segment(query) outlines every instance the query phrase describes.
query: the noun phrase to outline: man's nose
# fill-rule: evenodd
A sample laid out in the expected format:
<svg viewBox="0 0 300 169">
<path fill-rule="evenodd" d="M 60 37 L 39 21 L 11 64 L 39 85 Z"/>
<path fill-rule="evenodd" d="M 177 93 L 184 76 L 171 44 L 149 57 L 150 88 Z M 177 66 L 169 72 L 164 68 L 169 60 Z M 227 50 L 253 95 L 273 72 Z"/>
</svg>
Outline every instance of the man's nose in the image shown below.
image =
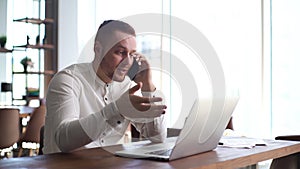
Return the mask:
<svg viewBox="0 0 300 169">
<path fill-rule="evenodd" d="M 130 64 L 131 62 L 133 57 L 132 57 L 130 53 L 127 53 L 125 57 L 124 57 L 122 62 L 124 63 L 122 64 Z"/>
</svg>

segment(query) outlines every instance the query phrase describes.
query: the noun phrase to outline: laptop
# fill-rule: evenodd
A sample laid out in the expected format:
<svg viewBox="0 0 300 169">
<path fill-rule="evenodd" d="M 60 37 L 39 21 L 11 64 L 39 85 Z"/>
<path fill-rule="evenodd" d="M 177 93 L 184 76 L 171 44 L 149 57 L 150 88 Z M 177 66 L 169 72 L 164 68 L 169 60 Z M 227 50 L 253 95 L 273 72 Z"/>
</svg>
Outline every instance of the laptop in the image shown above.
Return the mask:
<svg viewBox="0 0 300 169">
<path fill-rule="evenodd" d="M 237 97 L 226 97 L 225 101 L 221 99 L 214 99 L 214 101 L 207 99 L 196 99 L 186 119 L 183 127 L 178 137 L 173 137 L 167 138 L 165 142 L 161 143 L 145 144 L 146 142 L 142 140 L 142 143 L 136 142 L 132 143 L 128 143 L 125 150 L 115 152 L 115 155 L 123 157 L 134 158 L 143 158 L 155 160 L 169 161 L 193 155 L 205 152 L 210 151 L 216 148 L 230 119 L 240 97 L 236 96 Z M 212 102 L 213 103 L 218 106 L 212 106 Z M 138 146 L 138 144 L 143 144 L 142 146 Z"/>
</svg>

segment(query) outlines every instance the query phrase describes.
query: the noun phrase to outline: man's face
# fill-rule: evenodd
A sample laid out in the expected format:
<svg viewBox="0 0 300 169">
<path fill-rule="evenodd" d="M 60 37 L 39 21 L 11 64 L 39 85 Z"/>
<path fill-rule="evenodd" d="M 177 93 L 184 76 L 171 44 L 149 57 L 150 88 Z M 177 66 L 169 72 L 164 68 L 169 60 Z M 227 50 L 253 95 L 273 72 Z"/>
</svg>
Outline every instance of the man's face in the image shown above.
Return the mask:
<svg viewBox="0 0 300 169">
<path fill-rule="evenodd" d="M 129 36 L 119 42 L 110 49 L 108 51 L 106 54 L 103 58 L 100 64 L 100 67 L 103 72 L 109 79 L 120 82 L 123 81 L 126 75 L 132 64 L 134 59 L 131 55 L 135 52 L 136 52 L 136 41 L 135 37 L 131 36 Z"/>
</svg>

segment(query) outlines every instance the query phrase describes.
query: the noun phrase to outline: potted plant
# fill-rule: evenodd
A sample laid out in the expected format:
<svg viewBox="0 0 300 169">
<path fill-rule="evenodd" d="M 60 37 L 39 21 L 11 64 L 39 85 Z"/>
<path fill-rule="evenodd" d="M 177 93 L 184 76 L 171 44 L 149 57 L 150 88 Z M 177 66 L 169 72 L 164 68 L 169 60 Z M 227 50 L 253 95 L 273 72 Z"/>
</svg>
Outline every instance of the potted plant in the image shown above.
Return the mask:
<svg viewBox="0 0 300 169">
<path fill-rule="evenodd" d="M 20 62 L 23 66 L 24 70 L 24 72 L 27 72 L 27 68 L 29 65 L 32 69 L 34 64 L 31 59 L 32 58 L 30 58 L 26 56 L 26 57 L 21 60 Z"/>
<path fill-rule="evenodd" d="M 4 48 L 7 40 L 7 37 L 5 36 L 0 36 L 0 47 L 3 48 Z"/>
</svg>

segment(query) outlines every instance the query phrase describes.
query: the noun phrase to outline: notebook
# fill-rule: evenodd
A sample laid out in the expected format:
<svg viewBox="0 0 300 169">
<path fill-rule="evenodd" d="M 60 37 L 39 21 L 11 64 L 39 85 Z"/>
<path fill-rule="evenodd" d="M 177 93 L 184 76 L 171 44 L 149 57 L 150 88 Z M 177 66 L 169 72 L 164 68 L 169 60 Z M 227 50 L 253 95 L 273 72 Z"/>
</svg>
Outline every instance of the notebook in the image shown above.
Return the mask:
<svg viewBox="0 0 300 169">
<path fill-rule="evenodd" d="M 144 158 L 148 159 L 157 160 L 169 161 L 205 152 L 210 151 L 216 148 L 230 119 L 239 99 L 238 96 L 234 97 L 226 98 L 225 101 L 221 99 L 214 99 L 213 101 L 208 99 L 196 99 L 186 119 L 183 127 L 178 137 L 173 137 L 167 138 L 164 143 L 153 144 L 149 144 L 141 146 L 135 146 L 139 143 L 130 143 L 127 145 L 125 150 L 115 152 L 115 155 L 124 157 L 133 158 Z M 218 106 L 211 106 L 216 105 Z"/>
</svg>

